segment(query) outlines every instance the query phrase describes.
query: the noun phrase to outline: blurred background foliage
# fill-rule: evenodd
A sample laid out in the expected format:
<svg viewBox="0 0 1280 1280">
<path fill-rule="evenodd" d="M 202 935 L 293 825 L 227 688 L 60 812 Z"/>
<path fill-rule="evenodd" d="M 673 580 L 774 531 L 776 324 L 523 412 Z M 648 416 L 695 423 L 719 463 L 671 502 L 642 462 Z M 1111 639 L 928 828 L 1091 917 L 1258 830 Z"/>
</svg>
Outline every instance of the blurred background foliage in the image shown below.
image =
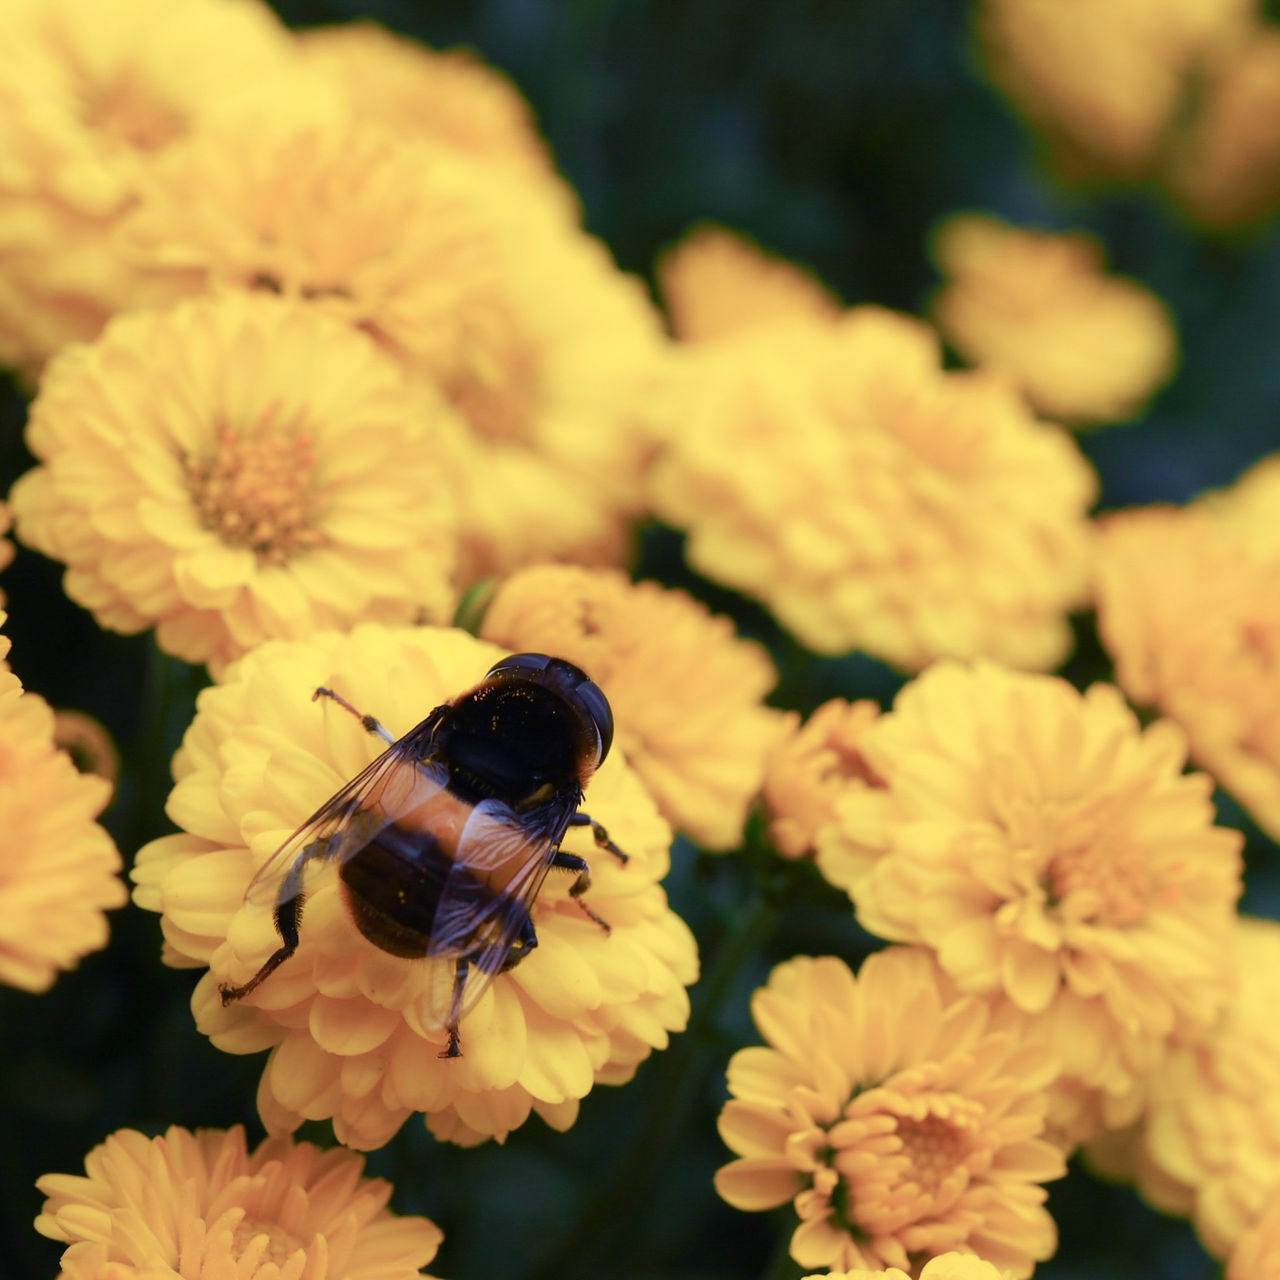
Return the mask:
<svg viewBox="0 0 1280 1280">
<path fill-rule="evenodd" d="M 510 75 L 530 100 L 563 170 L 581 193 L 587 227 L 606 241 L 624 268 L 650 277 L 655 254 L 700 220 L 723 223 L 812 268 L 850 303 L 873 302 L 920 314 L 938 281 L 926 252 L 931 227 L 954 211 L 983 208 L 1020 225 L 1094 231 L 1107 246 L 1113 269 L 1144 281 L 1174 309 L 1183 343 L 1181 371 L 1138 422 L 1080 437 L 1101 478 L 1102 508 L 1186 498 L 1228 482 L 1280 443 L 1280 249 L 1273 225 L 1240 239 L 1211 238 L 1192 227 L 1155 191 L 1065 188 L 1041 165 L 1034 138 L 981 73 L 966 5 L 954 0 L 449 0 L 436 3 L 276 0 L 283 19 L 299 26 L 368 17 L 439 47 L 467 44 Z M 728 1157 L 714 1130 L 730 1052 L 756 1040 L 747 1000 L 773 963 L 789 954 L 835 952 L 855 964 L 873 943 L 853 922 L 847 901 L 806 866 L 782 866 L 761 844 L 734 858 L 704 859 L 682 841 L 667 888 L 701 944 L 705 977 L 694 990 L 694 1024 L 623 1089 L 596 1088 L 566 1136 L 533 1120 L 505 1143 L 466 1151 L 437 1143 L 414 1121 L 368 1164 L 395 1182 L 394 1208 L 431 1215 L 447 1235 L 432 1272 L 442 1276 L 702 1280 L 799 1273 L 785 1256 L 791 1214 L 741 1215 L 715 1197 L 710 1175 Z M 114 1128 L 245 1124 L 260 1134 L 253 1101 L 263 1058 L 222 1055 L 195 1031 L 187 1003 L 196 975 L 160 966 L 158 920 L 129 907 L 112 915 L 112 943 L 39 997 L 0 989 L 0 1170 L 0 1272 L 17 1280 L 55 1275 L 60 1246 L 33 1233 L 39 1173 L 80 1171 L 85 1152 Z M 23 549 L 4 575 L 14 667 L 28 689 L 103 720 L 126 760 L 120 793 L 104 819 L 126 856 L 164 830 L 169 758 L 190 718 L 200 674 L 158 654 L 150 637 L 105 634 L 60 592 L 61 567 Z M 1185 1223 L 1160 1218 L 1128 1191 L 1105 1187 L 1077 1169 L 1050 1191 L 1063 1242 L 1058 1256 L 1036 1272 L 1046 1280 L 1137 1278 L 1200 1280 L 1218 1273 Z M 830 696 L 891 698 L 901 678 L 868 658 L 817 659 L 783 636 L 763 610 L 689 573 L 674 532 L 646 531 L 636 572 L 689 588 L 770 646 L 783 674 L 774 702 L 807 713 Z M 1249 832 L 1246 909 L 1280 915 L 1275 849 L 1220 795 L 1224 819 Z M 20 441 L 26 399 L 12 384 L 1 401 L 0 462 L 5 488 L 32 463 Z M 1067 673 L 1080 684 L 1109 674 L 1088 617 Z M 330 1144 L 328 1125 L 299 1135 Z"/>
</svg>

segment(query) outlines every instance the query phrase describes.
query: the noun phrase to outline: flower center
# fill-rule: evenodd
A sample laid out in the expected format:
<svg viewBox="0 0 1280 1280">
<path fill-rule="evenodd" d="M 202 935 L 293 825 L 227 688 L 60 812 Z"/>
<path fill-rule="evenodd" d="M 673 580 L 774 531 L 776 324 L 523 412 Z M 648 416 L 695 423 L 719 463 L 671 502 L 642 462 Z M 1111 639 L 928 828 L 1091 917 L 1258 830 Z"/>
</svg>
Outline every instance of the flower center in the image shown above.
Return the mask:
<svg viewBox="0 0 1280 1280">
<path fill-rule="evenodd" d="M 327 538 L 315 525 L 310 480 L 316 462 L 310 436 L 295 426 L 274 425 L 274 408 L 247 432 L 226 426 L 218 433 L 216 452 L 211 459 L 188 457 L 185 461 L 186 480 L 202 523 L 229 545 L 246 547 L 266 562 L 280 564 L 295 554 L 323 544 Z"/>
<path fill-rule="evenodd" d="M 277 1223 L 246 1216 L 236 1227 L 233 1234 L 232 1253 L 235 1260 L 234 1273 L 245 1280 L 251 1280 L 263 1270 L 271 1267 L 273 1275 L 299 1250 L 305 1247 L 301 1241 L 285 1230 Z"/>
<path fill-rule="evenodd" d="M 461 360 L 445 382 L 446 394 L 467 420 L 472 429 L 484 439 L 499 443 L 528 442 L 540 393 L 541 373 L 539 352 L 506 308 L 476 306 L 464 309 L 459 316 Z"/>
<path fill-rule="evenodd" d="M 1134 925 L 1144 917 L 1152 892 L 1151 876 L 1142 849 L 1123 839 L 1093 841 L 1057 851 L 1049 862 L 1048 875 L 1050 895 L 1062 914 L 1076 919 L 1100 921 L 1122 926 Z"/>
<path fill-rule="evenodd" d="M 182 115 L 151 92 L 137 73 L 125 68 L 109 82 L 93 87 L 87 91 L 83 118 L 86 125 L 100 134 L 140 151 L 156 151 L 188 131 L 187 121 Z"/>
</svg>

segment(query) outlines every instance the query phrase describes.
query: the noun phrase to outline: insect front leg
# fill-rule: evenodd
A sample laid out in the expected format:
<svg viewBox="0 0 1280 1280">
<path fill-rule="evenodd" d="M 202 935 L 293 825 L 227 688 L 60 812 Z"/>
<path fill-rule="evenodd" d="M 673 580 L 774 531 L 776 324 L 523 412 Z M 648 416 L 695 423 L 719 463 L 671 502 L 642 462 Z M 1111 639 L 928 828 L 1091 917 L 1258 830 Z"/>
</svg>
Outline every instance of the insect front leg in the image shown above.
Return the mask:
<svg viewBox="0 0 1280 1280">
<path fill-rule="evenodd" d="M 390 732 L 373 716 L 359 712 L 352 704 L 334 691 L 325 687 L 317 687 L 312 696 L 313 701 L 325 697 L 335 702 L 358 719 L 366 730 L 381 737 L 390 744 L 394 744 L 396 740 Z"/>
<path fill-rule="evenodd" d="M 626 864 L 629 860 L 629 856 L 618 847 L 610 838 L 605 828 L 586 813 L 579 811 L 570 818 L 569 826 L 589 826 L 597 845 L 614 855 L 621 863 Z"/>
<path fill-rule="evenodd" d="M 281 964 L 295 953 L 299 944 L 303 899 L 301 892 L 294 892 L 291 896 L 278 901 L 273 914 L 274 923 L 283 943 L 247 982 L 241 985 L 221 984 L 219 990 L 223 1007 L 250 994 Z"/>
<path fill-rule="evenodd" d="M 576 855 L 557 850 L 552 857 L 550 865 L 555 868 L 576 872 L 577 877 L 570 889 L 570 896 L 575 900 L 582 911 L 607 934 L 611 933 L 611 926 L 601 917 L 581 897 L 591 886 L 591 874 L 590 867 L 586 860 Z"/>
</svg>

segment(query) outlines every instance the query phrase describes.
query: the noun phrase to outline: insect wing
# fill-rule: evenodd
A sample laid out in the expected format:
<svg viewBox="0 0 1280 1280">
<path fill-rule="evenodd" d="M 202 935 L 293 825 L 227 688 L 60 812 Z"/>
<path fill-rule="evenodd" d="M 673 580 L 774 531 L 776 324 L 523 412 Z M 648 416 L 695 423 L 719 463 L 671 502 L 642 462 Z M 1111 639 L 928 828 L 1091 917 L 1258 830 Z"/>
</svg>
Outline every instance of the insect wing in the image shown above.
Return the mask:
<svg viewBox="0 0 1280 1280">
<path fill-rule="evenodd" d="M 247 904 L 271 908 L 309 890 L 318 873 L 331 866 L 339 866 L 378 836 L 389 825 L 442 789 L 447 776 L 443 768 L 422 757 L 430 736 L 426 721 L 391 746 L 334 795 L 273 853 L 251 880 L 244 896 Z"/>
</svg>

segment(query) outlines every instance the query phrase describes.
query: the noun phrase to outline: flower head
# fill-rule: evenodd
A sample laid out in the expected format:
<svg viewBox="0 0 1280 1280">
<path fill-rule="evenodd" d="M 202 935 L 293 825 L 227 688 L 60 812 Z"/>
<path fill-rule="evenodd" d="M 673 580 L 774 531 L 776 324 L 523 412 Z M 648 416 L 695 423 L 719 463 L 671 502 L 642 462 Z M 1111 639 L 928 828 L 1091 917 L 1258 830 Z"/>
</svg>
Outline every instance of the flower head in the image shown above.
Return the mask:
<svg viewBox="0 0 1280 1280">
<path fill-rule="evenodd" d="M 950 1251 L 926 1261 L 920 1271 L 918 1280 L 1007 1280 L 1011 1273 L 973 1254 Z M 845 1272 L 832 1272 L 804 1277 L 803 1280 L 913 1280 L 907 1273 L 895 1267 L 881 1270 L 858 1269 Z"/>
<path fill-rule="evenodd" d="M 779 966 L 752 1000 L 753 1015 L 769 1046 L 742 1050 L 729 1062 L 729 1099 L 720 1115 L 720 1135 L 739 1157 L 716 1174 L 717 1191 L 738 1209 L 763 1210 L 792 1200 L 801 1221 L 791 1241 L 791 1256 L 804 1267 L 915 1269 L 912 1260 L 955 1249 L 967 1249 L 1023 1278 L 1054 1251 L 1057 1239 L 1040 1184 L 1065 1172 L 1062 1155 L 1042 1137 L 1046 1088 L 1058 1068 L 1050 1054 L 992 1026 L 986 1002 L 958 995 L 927 952 L 895 947 L 868 959 L 856 978 L 839 959 L 798 957 Z"/>
<path fill-rule="evenodd" d="M 1017 666 L 1050 667 L 1060 662 L 1071 642 L 1066 612 L 1085 598 L 1091 537 L 1085 511 L 1094 498 L 1095 478 L 1072 440 L 1061 430 L 1035 421 L 1014 391 L 991 374 L 943 372 L 937 340 L 926 325 L 867 306 L 823 325 L 762 327 L 699 348 L 679 396 L 681 422 L 654 474 L 654 501 L 660 515 L 689 531 L 688 558 L 702 573 L 760 598 L 803 643 L 820 652 L 841 653 L 857 647 L 908 669 L 940 656 L 993 656 Z"/>
<path fill-rule="evenodd" d="M 1177 343 L 1168 310 L 1155 296 L 1134 281 L 1105 274 L 1102 246 L 1084 234 L 1064 236 L 1017 229 L 982 215 L 960 215 L 950 219 L 939 231 L 934 252 L 947 283 L 934 302 L 934 314 L 943 333 L 969 362 L 1001 371 L 1018 384 L 1033 406 L 1051 418 L 1082 424 L 1119 421 L 1136 416 L 1144 402 L 1173 373 Z"/>
<path fill-rule="evenodd" d="M 174 1125 L 158 1138 L 128 1129 L 116 1131 L 85 1157 L 86 1176 L 47 1174 L 36 1183 L 47 1199 L 35 1226 L 43 1235 L 66 1243 L 59 1280 L 148 1280 L 161 1274 L 183 1280 L 322 1280 L 326 1275 L 351 1280 L 416 1280 L 438 1249 L 443 1233 L 425 1217 L 395 1215 L 386 1208 L 392 1189 L 388 1182 L 362 1176 L 364 1159 L 348 1150 L 323 1151 L 310 1144 L 272 1137 L 249 1154 L 243 1129 L 189 1131 Z"/>
<path fill-rule="evenodd" d="M 817 709 L 803 725 L 796 725 L 791 733 L 775 747 L 767 763 L 762 793 L 770 817 L 769 834 L 776 850 L 786 858 L 800 858 L 814 852 L 819 833 L 835 818 L 838 801 L 850 790 L 863 788 L 882 789 L 884 784 L 867 765 L 859 746 L 863 734 L 880 715 L 879 705 L 867 699 L 852 703 L 836 698 Z"/>
<path fill-rule="evenodd" d="M 122 862 L 110 835 L 94 820 L 108 802 L 113 788 L 104 779 L 79 774 L 69 756 L 55 745 L 55 714 L 38 695 L 24 692 L 17 677 L 5 665 L 0 674 L 0 825 L 4 833 L 0 867 L 0 982 L 32 992 L 46 991 L 61 971 L 73 968 L 81 957 L 106 945 L 108 929 L 104 911 L 124 904 L 128 896 L 118 875 Z M 9 639 L 0 637 L 0 660 L 9 653 Z"/>
<path fill-rule="evenodd" d="M 557 654 L 586 669 L 609 697 L 616 724 L 615 744 L 648 788 L 666 819 L 709 849 L 733 848 L 740 841 L 748 807 L 760 787 L 766 754 L 784 730 L 785 718 L 761 702 L 776 680 L 776 670 L 762 647 L 737 637 L 730 619 L 712 613 L 685 593 L 650 582 L 633 583 L 620 571 L 544 564 L 519 572 L 502 584 L 488 608 L 480 634 L 505 647 Z"/>
<path fill-rule="evenodd" d="M 1114 686 L 1096 685 L 1082 695 L 1061 679 L 1006 671 L 990 665 L 937 664 L 911 683 L 861 739 L 860 750 L 886 790 L 850 792 L 819 842 L 818 865 L 831 881 L 849 890 L 862 925 L 881 937 L 929 946 L 963 991 L 1006 1000 L 1025 1015 L 1062 1060 L 1065 1078 L 1099 1100 L 1110 1125 L 1130 1121 L 1141 1107 L 1143 1083 L 1177 1037 L 1205 1034 L 1227 999 L 1232 973 L 1231 944 L 1241 868 L 1239 832 L 1215 826 L 1209 777 L 1184 774 L 1185 740 L 1174 725 L 1160 721 L 1143 731 Z M 1079 1141 L 1082 1123 L 1057 1114 L 1054 1122 Z"/>
<path fill-rule="evenodd" d="M 1229 1256 L 1224 1280 L 1277 1280 L 1280 1276 L 1280 1194 L 1276 1194 L 1260 1218 L 1240 1236 Z"/>
<path fill-rule="evenodd" d="M 155 625 L 160 646 L 191 662 L 224 663 L 263 639 L 365 620 L 440 619 L 452 609 L 455 530 L 450 490 L 457 426 L 448 408 L 422 390 L 408 390 L 398 368 L 365 337 L 308 306 L 260 295 L 227 293 L 165 311 L 119 317 L 96 343 L 67 351 L 51 366 L 31 410 L 27 442 L 42 464 L 17 482 L 12 497 L 21 539 L 67 564 L 66 591 L 108 627 L 129 632 Z"/>
<path fill-rule="evenodd" d="M 356 927 L 329 872 L 308 890 L 297 952 L 248 997 L 224 1008 L 218 985 L 246 981 L 279 945 L 271 914 L 243 901 L 248 881 L 292 832 L 383 750 L 383 744 L 340 708 L 310 699 L 317 685 L 332 688 L 400 736 L 439 705 L 474 686 L 503 652 L 458 630 L 361 626 L 349 634 L 321 633 L 307 643 L 268 642 L 226 670 L 222 684 L 205 691 L 174 766 L 177 781 L 167 811 L 184 832 L 152 842 L 139 852 L 134 873 L 138 905 L 161 913 L 168 964 L 211 967 L 192 996 L 197 1025 L 222 1049 L 242 1054 L 272 1048 L 259 1091 L 259 1109 L 270 1132 L 292 1131 L 305 1119 L 332 1119 L 339 1141 L 365 1149 L 385 1144 L 413 1111 L 422 1111 L 435 1134 L 467 1144 L 505 1135 L 535 1110 L 556 1128 L 568 1128 L 592 1083 L 621 1083 L 688 1018 L 686 987 L 697 975 L 696 945 L 657 883 L 667 870 L 671 832 L 624 761 L 612 754 L 590 782 L 586 804 L 630 858 L 625 867 L 595 846 L 587 828 L 572 828 L 564 847 L 589 859 L 594 881 L 585 901 L 612 928 L 608 935 L 570 896 L 571 877 L 551 873 L 531 910 L 539 945 L 519 965 L 497 975 L 461 1023 L 463 1056 L 441 1060 L 447 1033 L 422 1015 L 424 1001 L 451 961 L 401 959 L 370 944 Z"/>
<path fill-rule="evenodd" d="M 1274 514 L 1280 499 L 1280 455 L 1260 462 L 1230 489 L 1200 499 L 1186 508 L 1156 507 L 1118 513 L 1101 521 L 1098 556 L 1097 602 L 1100 634 L 1116 665 L 1118 681 L 1135 703 L 1153 704 L 1185 730 L 1193 757 L 1242 803 L 1267 832 L 1280 838 L 1280 536 Z M 1153 563 L 1165 566 L 1161 573 L 1151 573 Z"/>
</svg>

